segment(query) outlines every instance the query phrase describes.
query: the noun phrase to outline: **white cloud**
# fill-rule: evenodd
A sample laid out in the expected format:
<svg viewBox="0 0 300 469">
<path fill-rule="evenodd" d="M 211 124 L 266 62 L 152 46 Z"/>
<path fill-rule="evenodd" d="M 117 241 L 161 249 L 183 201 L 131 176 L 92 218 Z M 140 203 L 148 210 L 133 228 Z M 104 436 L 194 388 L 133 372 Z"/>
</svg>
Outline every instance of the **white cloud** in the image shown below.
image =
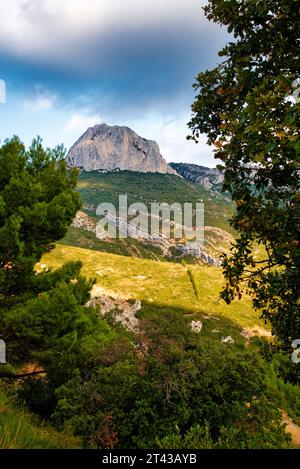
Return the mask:
<svg viewBox="0 0 300 469">
<path fill-rule="evenodd" d="M 87 115 L 83 114 L 75 113 L 70 116 L 65 125 L 63 131 L 66 133 L 72 133 L 77 134 L 77 138 L 87 130 L 87 128 L 95 125 L 100 123 L 101 121 L 101 117 L 96 115 L 92 116 Z"/>
<path fill-rule="evenodd" d="M 96 35 L 100 37 L 106 34 L 146 28 L 156 28 L 162 25 L 172 25 L 185 24 L 187 29 L 199 24 L 202 19 L 201 6 L 206 2 L 202 0 L 154 0 L 146 2 L 139 0 L 14 0 L 5 1 L 1 0 L 1 11 L 0 48 L 14 54 L 47 59 L 51 58 L 56 59 L 69 53 L 73 55 L 76 49 L 82 47 L 83 43 Z M 208 26 L 204 21 L 203 27 Z"/>
<path fill-rule="evenodd" d="M 179 68 L 183 70 L 187 67 L 190 82 L 185 89 L 192 96 L 188 99 L 188 107 L 193 98 L 191 91 L 193 75 L 198 69 L 198 64 L 213 57 L 218 41 L 223 43 L 224 32 L 204 18 L 201 8 L 206 0 L 1 0 L 0 55 L 2 51 L 16 58 L 23 58 L 18 65 L 18 73 L 24 68 L 33 66 L 32 79 L 41 81 L 48 87 L 55 90 L 56 95 L 41 89 L 23 99 L 23 109 L 34 111 L 52 109 L 53 119 L 50 126 L 47 113 L 47 133 L 53 134 L 55 139 L 63 137 L 66 144 L 73 143 L 88 127 L 101 122 L 101 116 L 96 115 L 97 110 L 103 108 L 110 124 L 127 125 L 146 138 L 155 140 L 159 143 L 162 155 L 169 161 L 187 161 L 214 166 L 211 148 L 205 145 L 205 136 L 198 145 L 190 141 L 186 141 L 188 114 L 175 116 L 176 109 L 187 109 L 186 102 L 182 104 L 177 87 L 178 77 L 174 68 L 178 60 Z M 90 94 L 89 84 L 84 83 L 85 75 L 96 79 L 101 93 Z M 50 69 L 50 82 L 34 68 L 39 63 L 42 71 Z M 168 62 L 170 43 L 175 45 L 171 52 L 177 60 Z M 195 58 L 195 67 L 183 59 L 190 54 Z M 40 123 L 39 113 L 32 112 L 30 117 Z M 140 36 L 141 43 L 135 56 L 135 44 Z M 82 77 L 82 83 L 72 82 L 72 77 Z M 60 87 L 60 72 L 66 73 Z M 146 47 L 144 52 L 142 39 L 145 32 Z M 64 85 L 71 94 L 62 95 Z M 158 62 L 164 72 L 156 73 Z M 95 66 L 95 72 L 90 72 L 89 63 Z M 157 63 L 151 59 L 159 55 Z M 146 59 L 140 66 L 139 58 Z M 166 37 L 165 43 L 159 40 Z M 66 87 L 69 80 L 70 90 Z M 189 46 L 185 47 L 185 38 Z M 144 70 L 149 63 L 149 70 Z M 179 73 L 180 83 L 183 79 Z"/>
<path fill-rule="evenodd" d="M 33 111 L 33 112 L 47 109 L 52 109 L 54 105 L 56 99 L 56 95 L 49 93 L 47 89 L 37 87 L 36 88 L 33 94 L 24 99 L 23 104 L 24 109 L 26 110 Z"/>
<path fill-rule="evenodd" d="M 190 116 L 182 113 L 181 115 L 165 117 L 161 115 L 152 115 L 142 121 L 133 121 L 128 124 L 138 133 L 144 137 L 149 139 L 156 140 L 160 147 L 162 156 L 169 162 L 188 162 L 206 166 L 213 167 L 217 164 L 213 156 L 212 148 L 206 144 L 206 136 L 201 134 L 199 144 L 185 138 L 189 133 L 189 129 L 187 126 Z"/>
</svg>

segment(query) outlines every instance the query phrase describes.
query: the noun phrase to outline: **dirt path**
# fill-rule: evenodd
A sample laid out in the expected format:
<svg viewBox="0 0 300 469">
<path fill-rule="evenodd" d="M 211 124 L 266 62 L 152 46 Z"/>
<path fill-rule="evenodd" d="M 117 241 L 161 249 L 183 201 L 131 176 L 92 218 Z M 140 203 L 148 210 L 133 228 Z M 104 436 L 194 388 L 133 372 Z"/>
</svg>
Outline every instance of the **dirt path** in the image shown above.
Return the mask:
<svg viewBox="0 0 300 469">
<path fill-rule="evenodd" d="M 291 434 L 292 438 L 292 444 L 296 446 L 300 446 L 300 427 L 296 424 L 293 421 L 288 415 L 286 412 L 282 411 L 282 420 L 286 425 L 286 432 Z"/>
</svg>

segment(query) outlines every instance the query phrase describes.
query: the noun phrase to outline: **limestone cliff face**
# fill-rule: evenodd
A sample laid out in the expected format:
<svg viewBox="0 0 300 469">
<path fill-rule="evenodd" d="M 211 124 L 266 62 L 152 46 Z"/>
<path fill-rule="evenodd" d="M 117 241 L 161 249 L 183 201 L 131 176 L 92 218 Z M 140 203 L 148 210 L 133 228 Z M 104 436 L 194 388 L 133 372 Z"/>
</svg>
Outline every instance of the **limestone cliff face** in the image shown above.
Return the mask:
<svg viewBox="0 0 300 469">
<path fill-rule="evenodd" d="M 201 166 L 195 164 L 185 163 L 170 163 L 170 166 L 180 175 L 185 179 L 203 186 L 205 189 L 209 190 L 220 191 L 224 180 L 224 176 L 218 169 L 214 168 L 209 168 Z"/>
<path fill-rule="evenodd" d="M 176 171 L 170 167 L 160 153 L 159 145 L 154 141 L 145 139 L 141 137 L 128 127 L 118 126 L 108 126 L 106 123 L 89 128 L 70 149 L 66 158 L 68 167 L 78 167 L 86 171 L 101 170 L 126 170 L 142 172 L 152 172 L 176 174 Z"/>
</svg>

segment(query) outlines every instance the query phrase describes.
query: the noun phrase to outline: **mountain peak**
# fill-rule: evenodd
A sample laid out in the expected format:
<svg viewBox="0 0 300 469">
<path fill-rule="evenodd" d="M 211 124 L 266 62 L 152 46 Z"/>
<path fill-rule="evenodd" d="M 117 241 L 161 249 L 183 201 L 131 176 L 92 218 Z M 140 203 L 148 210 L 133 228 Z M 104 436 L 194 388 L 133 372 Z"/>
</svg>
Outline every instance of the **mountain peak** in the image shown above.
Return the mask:
<svg viewBox="0 0 300 469">
<path fill-rule="evenodd" d="M 68 167 L 78 167 L 86 171 L 101 170 L 126 170 L 142 172 L 152 172 L 176 174 L 176 171 L 170 167 L 160 153 L 159 145 L 154 141 L 145 139 L 128 127 L 114 125 L 113 127 L 103 123 L 88 128 L 84 133 L 70 149 L 66 158 Z"/>
</svg>

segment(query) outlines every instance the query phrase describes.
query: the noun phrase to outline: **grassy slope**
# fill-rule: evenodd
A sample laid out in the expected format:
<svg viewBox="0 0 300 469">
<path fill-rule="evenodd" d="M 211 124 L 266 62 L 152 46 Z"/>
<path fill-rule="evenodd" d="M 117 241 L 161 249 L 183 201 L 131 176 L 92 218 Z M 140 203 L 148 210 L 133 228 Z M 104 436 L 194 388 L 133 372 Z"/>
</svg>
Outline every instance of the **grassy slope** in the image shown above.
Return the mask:
<svg viewBox="0 0 300 469">
<path fill-rule="evenodd" d="M 60 242 L 62 244 L 78 247 L 82 247 L 93 250 L 112 253 L 132 257 L 136 257 L 150 259 L 162 260 L 164 259 L 161 251 L 159 247 L 148 244 L 145 244 L 138 240 L 134 239 L 101 240 L 96 237 L 94 233 L 72 226 L 70 226 L 66 235 Z"/>
<path fill-rule="evenodd" d="M 54 431 L 49 425 L 45 425 L 39 420 L 26 411 L 14 404 L 11 397 L 8 397 L 7 391 L 0 387 L 0 449 L 48 449 L 79 448 L 81 445 L 80 439 L 61 433 Z"/>
<path fill-rule="evenodd" d="M 215 315 L 229 319 L 238 325 L 244 327 L 259 324 L 265 326 L 258 319 L 258 314 L 253 311 L 249 298 L 245 298 L 241 301 L 234 301 L 230 306 L 219 300 L 218 295 L 223 283 L 222 272 L 219 268 L 204 266 L 192 266 L 186 267 L 180 264 L 127 257 L 108 253 L 98 252 L 80 248 L 62 245 L 57 245 L 54 251 L 44 256 L 42 262 L 53 269 L 68 261 L 81 259 L 83 263 L 83 274 L 89 277 L 95 277 L 98 284 L 107 290 L 126 297 L 137 298 L 149 304 L 174 308 L 180 308 Z M 195 281 L 199 300 L 195 294 L 195 288 L 188 273 L 188 269 L 192 270 Z"/>
</svg>

